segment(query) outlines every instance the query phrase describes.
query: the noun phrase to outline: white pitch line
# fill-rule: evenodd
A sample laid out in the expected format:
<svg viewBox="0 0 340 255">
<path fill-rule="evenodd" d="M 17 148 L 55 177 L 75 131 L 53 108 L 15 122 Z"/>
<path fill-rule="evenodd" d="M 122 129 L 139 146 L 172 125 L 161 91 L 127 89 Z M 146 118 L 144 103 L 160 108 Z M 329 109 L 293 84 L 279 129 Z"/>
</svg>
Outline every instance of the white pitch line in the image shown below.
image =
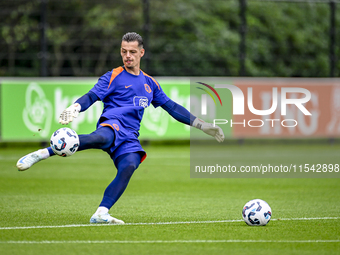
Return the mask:
<svg viewBox="0 0 340 255">
<path fill-rule="evenodd" d="M 124 226 L 129 225 L 127 226 L 146 225 L 165 225 L 188 224 L 201 224 L 222 223 L 226 223 L 241 222 L 244 220 L 222 220 L 218 221 L 191 221 L 169 222 L 162 222 L 150 223 L 152 222 L 144 223 L 125 223 L 124 225 L 110 224 L 78 224 L 66 225 L 44 226 L 29 226 L 7 227 L 0 227 L 0 230 L 7 230 L 28 229 L 33 229 L 56 228 L 64 228 L 87 227 L 91 227 L 114 226 Z M 312 218 L 288 218 L 276 219 L 272 219 L 272 221 L 296 221 L 319 220 L 339 220 L 340 218 L 340 217 L 316 217 Z"/>
<path fill-rule="evenodd" d="M 60 241 L 54 240 L 32 241 L 0 241 L 0 244 L 145 244 L 168 243 L 339 243 L 340 240 L 236 240 L 230 239 L 232 240 L 103 240 L 86 240 Z"/>
<path fill-rule="evenodd" d="M 46 226 L 32 226 L 12 227 L 0 227 L 0 230 L 9 229 L 27 229 L 48 228 L 62 228 L 83 227 L 93 227 L 112 226 L 116 226 L 137 225 L 165 225 L 186 224 L 194 224 L 215 223 L 221 223 L 236 222 L 240 222 L 244 220 L 222 220 L 220 221 L 191 221 L 171 222 L 162 222 L 150 223 L 152 222 L 146 223 L 126 223 L 122 225 L 116 224 L 80 224 L 66 225 Z"/>
<path fill-rule="evenodd" d="M 311 218 L 288 218 L 274 219 L 271 220 L 293 220 L 295 221 L 298 220 L 304 221 L 302 220 L 336 220 L 340 219 L 340 217 L 313 217 Z"/>
</svg>

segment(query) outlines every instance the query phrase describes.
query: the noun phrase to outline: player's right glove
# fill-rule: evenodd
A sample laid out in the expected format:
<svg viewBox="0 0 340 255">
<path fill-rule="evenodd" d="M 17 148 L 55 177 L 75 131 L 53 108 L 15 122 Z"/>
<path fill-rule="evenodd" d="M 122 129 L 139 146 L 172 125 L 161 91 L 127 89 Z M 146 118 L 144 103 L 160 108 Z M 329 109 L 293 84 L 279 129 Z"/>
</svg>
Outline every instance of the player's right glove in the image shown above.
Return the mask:
<svg viewBox="0 0 340 255">
<path fill-rule="evenodd" d="M 207 123 L 204 121 L 198 118 L 196 118 L 193 123 L 192 126 L 193 126 L 201 130 L 207 134 L 214 137 L 218 142 L 223 142 L 225 137 L 224 138 L 224 134 L 222 130 L 219 126 L 211 124 L 212 123 Z"/>
<path fill-rule="evenodd" d="M 77 117 L 78 116 L 81 109 L 81 107 L 79 103 L 75 103 L 64 110 L 61 114 L 59 118 L 59 123 L 62 123 L 60 124 L 65 125 L 73 121 L 73 119 Z"/>
</svg>

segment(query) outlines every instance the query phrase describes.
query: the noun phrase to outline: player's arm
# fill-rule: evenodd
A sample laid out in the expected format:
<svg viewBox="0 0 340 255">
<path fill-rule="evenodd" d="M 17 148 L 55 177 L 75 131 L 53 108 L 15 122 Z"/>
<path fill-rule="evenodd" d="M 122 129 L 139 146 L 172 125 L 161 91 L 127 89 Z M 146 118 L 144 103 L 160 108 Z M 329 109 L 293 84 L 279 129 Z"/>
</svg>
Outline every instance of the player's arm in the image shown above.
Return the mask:
<svg viewBox="0 0 340 255">
<path fill-rule="evenodd" d="M 77 117 L 79 114 L 79 112 L 82 112 L 86 110 L 94 103 L 100 99 L 94 92 L 90 91 L 89 92 L 78 99 L 77 101 L 62 112 L 59 119 L 59 123 L 63 124 L 64 125 L 69 123 L 73 121 L 73 119 Z"/>
<path fill-rule="evenodd" d="M 164 104 L 160 106 L 165 110 L 174 118 L 178 121 L 183 123 L 197 128 L 201 130 L 207 134 L 212 136 L 219 142 L 223 142 L 224 138 L 224 134 L 221 128 L 210 123 L 206 123 L 206 122 L 198 118 L 193 115 L 186 109 L 182 106 L 176 103 L 170 99 Z"/>
<path fill-rule="evenodd" d="M 107 90 L 110 80 L 111 72 L 107 72 L 107 73 L 100 77 L 95 85 L 88 93 L 81 97 L 72 105 L 63 111 L 59 119 L 59 123 L 64 124 L 62 125 L 67 124 L 73 121 L 73 119 L 77 117 L 79 113 L 84 111 L 88 109 L 92 104 L 98 100 L 102 100 L 106 95 L 107 92 L 108 94 L 108 88 Z"/>
</svg>

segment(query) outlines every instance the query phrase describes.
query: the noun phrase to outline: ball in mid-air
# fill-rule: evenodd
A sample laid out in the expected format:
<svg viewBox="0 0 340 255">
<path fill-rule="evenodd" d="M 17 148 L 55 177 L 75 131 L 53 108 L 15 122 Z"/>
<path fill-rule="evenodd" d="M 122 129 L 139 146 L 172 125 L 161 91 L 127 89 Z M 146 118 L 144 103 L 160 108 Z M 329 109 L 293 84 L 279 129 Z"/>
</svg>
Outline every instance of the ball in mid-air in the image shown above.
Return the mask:
<svg viewBox="0 0 340 255">
<path fill-rule="evenodd" d="M 244 220 L 248 225 L 253 226 L 264 226 L 270 221 L 272 213 L 272 211 L 268 203 L 260 199 L 253 199 L 255 200 L 251 200 L 245 204 L 242 211 L 242 215 Z"/>
<path fill-rule="evenodd" d="M 77 150 L 79 146 L 79 138 L 77 133 L 73 130 L 69 128 L 60 128 L 53 133 L 50 140 L 50 145 L 55 154 L 63 157 L 67 157 L 73 155 Z"/>
</svg>

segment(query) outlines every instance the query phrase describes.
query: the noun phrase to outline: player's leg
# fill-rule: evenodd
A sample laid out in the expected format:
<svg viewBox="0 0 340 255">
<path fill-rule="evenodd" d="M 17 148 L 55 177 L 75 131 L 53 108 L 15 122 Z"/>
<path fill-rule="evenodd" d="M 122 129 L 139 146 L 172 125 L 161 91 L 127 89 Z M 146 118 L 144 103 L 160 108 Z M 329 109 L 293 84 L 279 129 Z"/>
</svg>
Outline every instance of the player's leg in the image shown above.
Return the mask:
<svg viewBox="0 0 340 255">
<path fill-rule="evenodd" d="M 138 167 L 141 161 L 142 156 L 139 152 L 134 152 L 121 155 L 115 160 L 115 164 L 117 169 L 117 174 L 115 178 L 109 185 L 106 189 L 101 203 L 99 207 L 95 213 L 90 219 L 90 223 L 107 223 L 124 224 L 124 222 L 113 217 L 109 215 L 108 211 L 118 200 L 125 190 L 129 182 L 131 177 L 134 172 Z"/>
<path fill-rule="evenodd" d="M 113 143 L 115 139 L 115 133 L 113 129 L 107 126 L 103 126 L 105 127 L 101 127 L 90 134 L 84 135 L 79 135 L 79 147 L 77 151 L 80 151 L 88 149 L 100 149 L 104 150 L 110 148 Z"/>
<path fill-rule="evenodd" d="M 79 146 L 78 151 L 89 149 L 102 149 L 104 150 L 108 148 L 113 144 L 115 137 L 114 130 L 108 127 L 101 127 L 92 133 L 87 135 L 79 135 Z M 19 171 L 23 171 L 29 169 L 33 165 L 40 161 L 48 158 L 55 155 L 51 147 L 39 150 L 26 155 L 18 160 L 17 167 Z"/>
</svg>

